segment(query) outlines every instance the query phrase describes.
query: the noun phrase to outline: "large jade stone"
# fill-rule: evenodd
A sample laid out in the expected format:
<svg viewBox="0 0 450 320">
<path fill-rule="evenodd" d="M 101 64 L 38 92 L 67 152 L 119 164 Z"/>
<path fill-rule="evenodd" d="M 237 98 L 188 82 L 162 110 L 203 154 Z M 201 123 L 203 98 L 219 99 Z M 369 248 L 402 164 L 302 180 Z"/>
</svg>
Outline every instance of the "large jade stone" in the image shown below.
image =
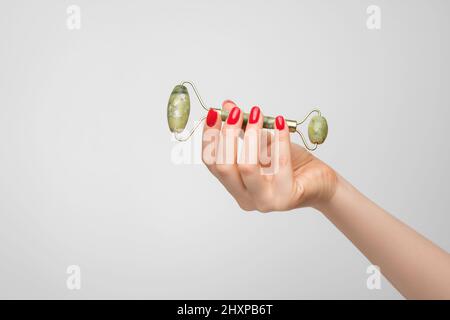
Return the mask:
<svg viewBox="0 0 450 320">
<path fill-rule="evenodd" d="M 308 126 L 308 133 L 309 139 L 312 143 L 317 144 L 322 144 L 325 140 L 327 136 L 328 132 L 328 127 L 326 119 L 324 117 L 316 115 L 316 116 L 312 117 L 312 118 Z"/>
<path fill-rule="evenodd" d="M 184 130 L 188 121 L 190 110 L 190 99 L 188 91 L 186 87 L 182 85 L 177 85 L 173 90 L 169 98 L 167 109 L 167 118 L 170 131 L 178 133 Z"/>
</svg>

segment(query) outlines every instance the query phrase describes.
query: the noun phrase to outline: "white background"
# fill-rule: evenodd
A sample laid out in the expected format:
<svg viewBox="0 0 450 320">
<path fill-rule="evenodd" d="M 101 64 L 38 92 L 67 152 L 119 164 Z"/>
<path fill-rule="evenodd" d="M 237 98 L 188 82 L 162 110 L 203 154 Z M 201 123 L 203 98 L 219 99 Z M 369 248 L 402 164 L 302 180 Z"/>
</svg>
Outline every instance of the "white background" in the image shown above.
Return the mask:
<svg viewBox="0 0 450 320">
<path fill-rule="evenodd" d="M 265 114 L 301 119 L 311 108 L 319 106 L 329 122 L 329 138 L 316 154 L 377 203 L 448 251 L 450 247 L 448 199 L 449 167 L 448 126 L 450 102 L 449 83 L 450 5 L 449 1 L 293 1 L 2 1 L 0 5 L 0 298 L 268 298 L 344 298 L 369 299 L 402 298 L 384 278 L 381 291 L 366 289 L 366 268 L 371 264 L 323 215 L 311 209 L 272 214 L 244 213 L 202 164 L 174 165 L 171 154 L 175 146 L 166 123 L 166 107 L 171 88 L 182 80 L 194 80 L 208 105 L 218 107 L 224 99 L 232 99 L 247 112 L 256 103 Z M 66 268 L 72 264 L 81 266 L 81 290 L 69 291 L 66 286 Z M 381 30 L 366 29 L 367 7 L 373 3 L 381 8 Z M 73 3 L 81 7 L 81 30 L 68 30 L 66 8 Z M 193 117 L 199 117 L 202 110 L 193 98 Z"/>
</svg>

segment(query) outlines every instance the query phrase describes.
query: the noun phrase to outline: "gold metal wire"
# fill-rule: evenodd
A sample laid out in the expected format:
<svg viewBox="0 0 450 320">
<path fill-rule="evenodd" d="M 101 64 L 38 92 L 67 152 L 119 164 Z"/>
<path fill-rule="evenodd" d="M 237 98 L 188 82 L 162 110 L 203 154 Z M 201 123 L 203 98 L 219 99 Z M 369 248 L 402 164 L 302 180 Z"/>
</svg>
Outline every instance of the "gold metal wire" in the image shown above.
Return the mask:
<svg viewBox="0 0 450 320">
<path fill-rule="evenodd" d="M 314 109 L 305 116 L 303 120 L 296 122 L 296 131 L 299 135 L 303 143 L 307 150 L 312 151 L 316 150 L 318 146 L 317 143 L 312 146 L 309 145 L 305 138 L 303 134 L 297 127 L 302 124 L 309 118 L 311 114 L 316 113 L 321 117 L 321 113 L 319 109 Z M 175 139 L 181 142 L 187 141 L 194 133 L 200 125 L 206 118 L 204 115 L 193 128 L 189 132 L 186 136 L 180 136 L 180 133 L 174 133 Z M 195 85 L 190 81 L 182 81 L 181 85 L 189 84 L 194 91 L 196 96 L 204 110 L 209 111 L 209 109 L 203 101 Z"/>
<path fill-rule="evenodd" d="M 308 113 L 304 118 L 303 120 L 299 121 L 297 121 L 296 130 L 296 131 L 299 135 L 301 138 L 303 143 L 307 150 L 312 151 L 316 150 L 318 146 L 318 143 L 314 144 L 314 146 L 310 146 L 307 142 L 303 134 L 298 128 L 298 126 L 302 124 L 309 118 L 311 114 L 316 113 L 320 116 L 321 116 L 321 113 L 319 109 L 314 109 Z"/>
<path fill-rule="evenodd" d="M 308 119 L 311 114 L 316 112 L 320 117 L 321 115 L 321 113 L 319 109 L 314 109 L 312 110 L 305 116 L 303 120 L 299 121 L 297 121 L 297 126 L 303 123 Z"/>
<path fill-rule="evenodd" d="M 297 129 L 296 131 L 299 135 L 301 138 L 303 143 L 307 150 L 312 151 L 316 150 L 318 146 L 317 142 L 313 147 L 312 147 L 308 144 L 303 134 Z"/>
<path fill-rule="evenodd" d="M 187 135 L 188 136 L 182 137 L 178 134 L 180 133 L 175 132 L 174 135 L 175 139 L 181 142 L 187 141 L 194 133 L 196 130 L 200 125 L 206 118 L 206 116 L 203 116 L 198 122 L 190 131 Z"/>
<path fill-rule="evenodd" d="M 189 81 L 183 81 L 181 84 L 181 85 L 188 84 L 192 87 L 199 101 L 203 108 L 207 111 L 209 111 L 209 109 L 203 101 L 198 91 L 193 83 Z"/>
<path fill-rule="evenodd" d="M 192 128 L 186 136 L 180 136 L 180 133 L 175 132 L 174 136 L 177 141 L 183 142 L 188 140 L 194 133 L 206 117 L 207 116 L 203 116 L 203 117 L 199 119 L 197 124 Z M 206 111 L 210 111 L 209 110 L 203 101 L 197 89 L 194 84 L 190 81 L 184 81 L 180 83 L 182 84 L 181 85 L 189 84 L 192 88 L 194 90 L 195 94 L 201 105 Z"/>
</svg>

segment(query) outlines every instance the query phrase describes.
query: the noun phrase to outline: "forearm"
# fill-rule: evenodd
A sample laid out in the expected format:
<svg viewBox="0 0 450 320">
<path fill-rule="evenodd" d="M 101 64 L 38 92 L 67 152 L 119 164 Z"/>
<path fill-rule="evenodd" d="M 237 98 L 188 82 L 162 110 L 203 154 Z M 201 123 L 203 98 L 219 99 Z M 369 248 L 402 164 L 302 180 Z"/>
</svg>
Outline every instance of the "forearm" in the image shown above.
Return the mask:
<svg viewBox="0 0 450 320">
<path fill-rule="evenodd" d="M 382 273 L 406 298 L 415 299 L 450 299 L 450 255 L 446 252 L 389 214 L 367 198 L 342 178 L 338 177 L 337 189 L 332 199 L 318 208 L 371 262 L 379 267 Z"/>
</svg>

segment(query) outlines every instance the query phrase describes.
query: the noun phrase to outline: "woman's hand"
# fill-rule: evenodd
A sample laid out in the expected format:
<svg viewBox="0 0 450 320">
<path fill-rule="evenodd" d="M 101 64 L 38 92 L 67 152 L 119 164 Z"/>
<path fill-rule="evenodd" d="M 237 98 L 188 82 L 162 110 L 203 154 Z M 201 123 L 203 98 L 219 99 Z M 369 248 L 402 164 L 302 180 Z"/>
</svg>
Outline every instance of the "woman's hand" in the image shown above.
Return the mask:
<svg viewBox="0 0 450 320">
<path fill-rule="evenodd" d="M 262 212 L 291 210 L 298 207 L 311 206 L 319 210 L 350 239 L 371 262 L 379 267 L 384 276 L 407 298 L 420 299 L 450 299 L 450 255 L 446 252 L 392 216 L 368 199 L 324 163 L 300 146 L 290 143 L 290 134 L 283 117 L 277 117 L 274 130 L 262 130 L 263 118 L 258 107 L 252 107 L 245 131 L 241 151 L 238 159 L 237 141 L 242 133 L 243 114 L 232 101 L 225 101 L 221 107 L 230 112 L 226 122 L 223 126 L 217 112 L 211 109 L 208 114 L 203 134 L 203 160 L 211 171 L 233 196 L 243 210 L 258 210 Z"/>
<path fill-rule="evenodd" d="M 203 150 L 202 159 L 212 173 L 220 181 L 236 200 L 241 208 L 246 211 L 257 210 L 263 212 L 291 210 L 295 208 L 309 206 L 316 207 L 322 205 L 331 199 L 336 189 L 337 180 L 336 172 L 303 148 L 296 144 L 291 144 L 289 130 L 283 117 L 277 116 L 275 123 L 276 128 L 273 132 L 263 129 L 263 116 L 259 108 L 252 107 L 244 134 L 242 131 L 243 113 L 232 101 L 228 100 L 221 105 L 223 110 L 229 111 L 229 116 L 223 125 L 217 112 L 212 109 L 208 113 L 203 132 Z M 240 154 L 238 155 L 237 141 L 243 134 L 243 142 Z"/>
</svg>

